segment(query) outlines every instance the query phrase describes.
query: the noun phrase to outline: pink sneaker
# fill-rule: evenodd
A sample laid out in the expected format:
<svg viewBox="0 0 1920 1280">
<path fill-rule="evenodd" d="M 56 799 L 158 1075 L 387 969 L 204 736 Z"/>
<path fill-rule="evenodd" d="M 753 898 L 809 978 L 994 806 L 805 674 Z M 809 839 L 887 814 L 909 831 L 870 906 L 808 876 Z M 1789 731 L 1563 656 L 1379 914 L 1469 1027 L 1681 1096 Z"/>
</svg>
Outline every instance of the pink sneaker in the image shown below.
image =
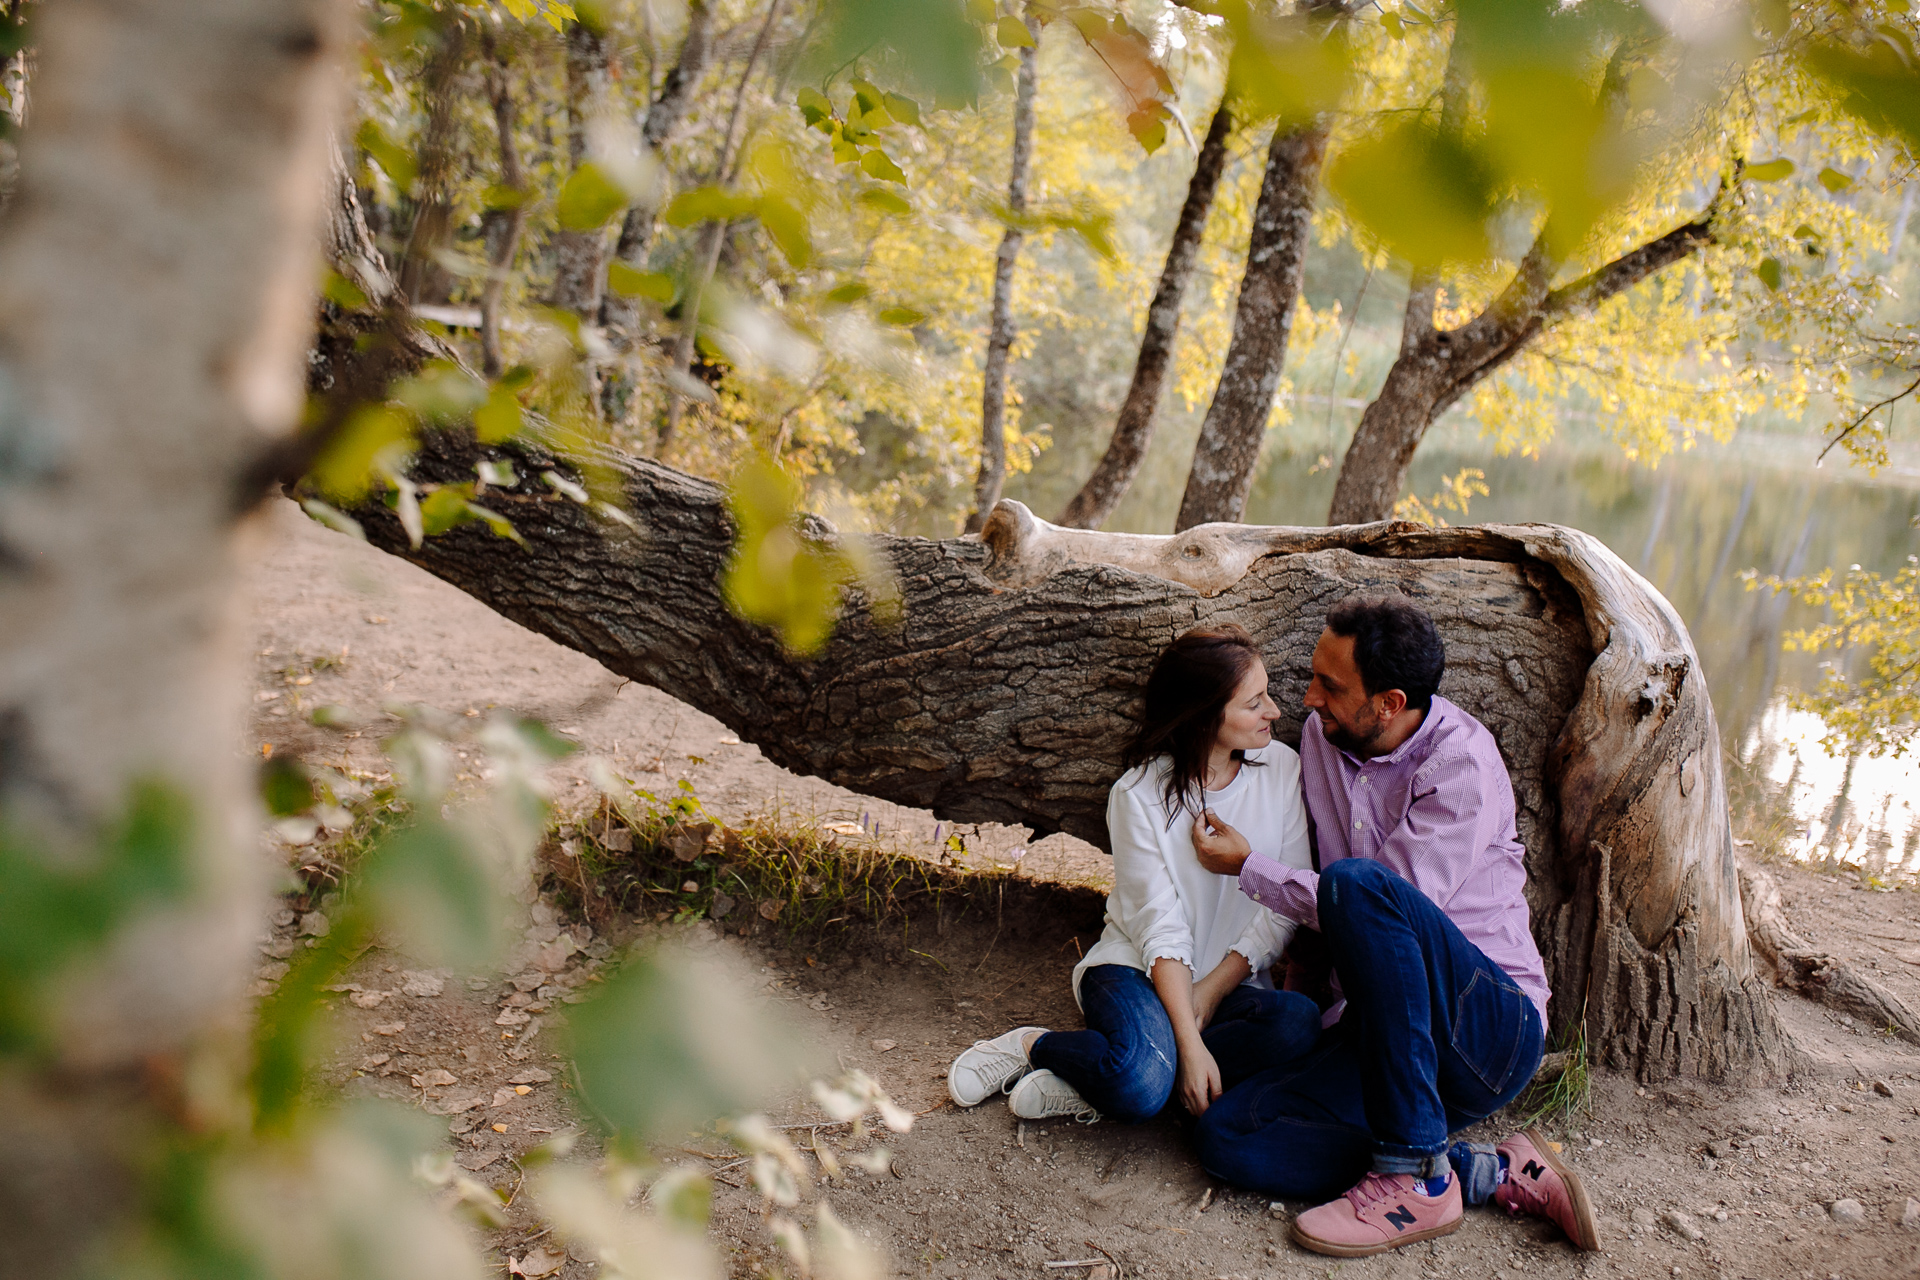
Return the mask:
<svg viewBox="0 0 1920 1280">
<path fill-rule="evenodd" d="M 1401 1174 L 1388 1175 L 1370 1172 L 1356 1186 L 1337 1199 L 1299 1214 L 1292 1227 L 1292 1238 L 1300 1246 L 1318 1253 L 1342 1257 L 1364 1256 L 1453 1233 L 1463 1219 L 1462 1199 L 1457 1177 L 1449 1176 L 1447 1189 L 1439 1196 L 1429 1196 L 1420 1189 L 1420 1180 Z"/>
<path fill-rule="evenodd" d="M 1551 1144 L 1537 1129 L 1530 1129 L 1501 1142 L 1496 1149 L 1508 1158 L 1508 1179 L 1496 1188 L 1492 1198 L 1512 1214 L 1526 1213 L 1547 1218 L 1558 1225 L 1572 1243 L 1582 1250 L 1597 1250 L 1601 1247 L 1595 1214 L 1578 1176 L 1555 1157 Z"/>
</svg>

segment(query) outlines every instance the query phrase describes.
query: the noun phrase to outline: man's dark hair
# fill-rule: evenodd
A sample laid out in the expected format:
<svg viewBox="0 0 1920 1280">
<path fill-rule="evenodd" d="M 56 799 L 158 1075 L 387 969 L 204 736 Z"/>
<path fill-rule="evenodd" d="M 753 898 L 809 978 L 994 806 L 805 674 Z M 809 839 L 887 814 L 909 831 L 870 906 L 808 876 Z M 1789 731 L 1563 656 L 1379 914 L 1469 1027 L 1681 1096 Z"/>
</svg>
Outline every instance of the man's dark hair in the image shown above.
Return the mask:
<svg viewBox="0 0 1920 1280">
<path fill-rule="evenodd" d="M 1424 713 L 1429 710 L 1445 669 L 1445 651 L 1442 639 L 1427 612 L 1402 595 L 1348 597 L 1328 612 L 1325 624 L 1335 635 L 1354 640 L 1354 657 L 1366 694 L 1371 697 L 1392 689 L 1402 690 L 1409 706 Z"/>
</svg>

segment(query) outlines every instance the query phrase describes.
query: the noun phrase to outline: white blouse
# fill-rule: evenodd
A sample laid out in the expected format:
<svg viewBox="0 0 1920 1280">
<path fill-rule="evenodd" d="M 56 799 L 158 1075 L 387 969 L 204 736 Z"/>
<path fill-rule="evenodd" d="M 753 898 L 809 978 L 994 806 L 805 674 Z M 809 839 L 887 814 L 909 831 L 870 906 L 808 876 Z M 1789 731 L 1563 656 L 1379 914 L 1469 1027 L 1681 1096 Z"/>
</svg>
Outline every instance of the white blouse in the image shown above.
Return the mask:
<svg viewBox="0 0 1920 1280">
<path fill-rule="evenodd" d="M 1073 970 L 1073 987 L 1078 1001 L 1081 974 L 1094 965 L 1115 964 L 1150 973 L 1153 961 L 1166 956 L 1188 965 L 1196 981 L 1212 971 L 1231 950 L 1244 955 L 1253 970 L 1248 983 L 1270 990 L 1269 970 L 1284 950 L 1296 926 L 1241 893 L 1236 878 L 1211 874 L 1200 867 L 1192 843 L 1193 812 L 1183 807 L 1170 824 L 1162 793 L 1171 759 L 1162 756 L 1121 776 L 1110 792 L 1108 823 L 1113 850 L 1115 886 L 1108 898 L 1103 936 Z M 1298 754 L 1277 741 L 1248 754 L 1234 779 L 1223 789 L 1205 792 L 1207 807 L 1247 837 L 1253 848 L 1293 868 L 1312 868 Z"/>
</svg>

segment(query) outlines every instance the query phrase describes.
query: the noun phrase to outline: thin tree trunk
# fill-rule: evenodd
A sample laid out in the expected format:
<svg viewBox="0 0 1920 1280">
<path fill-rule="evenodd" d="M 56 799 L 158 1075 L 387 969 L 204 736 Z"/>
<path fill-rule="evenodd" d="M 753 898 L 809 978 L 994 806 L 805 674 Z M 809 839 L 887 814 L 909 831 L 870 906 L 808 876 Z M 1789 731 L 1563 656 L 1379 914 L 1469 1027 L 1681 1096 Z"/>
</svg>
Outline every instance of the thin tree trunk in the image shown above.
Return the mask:
<svg viewBox="0 0 1920 1280">
<path fill-rule="evenodd" d="M 1007 465 L 1005 425 L 1008 363 L 1015 332 L 1012 310 L 1013 280 L 1025 234 L 1019 221 L 1026 212 L 1035 128 L 1034 102 L 1037 76 L 1036 47 L 1020 48 L 1013 119 L 1013 133 L 1007 203 L 1013 221 L 1006 227 L 996 253 L 989 336 L 983 373 L 981 460 L 976 482 L 974 508 L 966 523 L 966 532 L 978 532 L 1002 495 Z M 1030 17 L 1025 22 L 1037 44 L 1038 28 Z"/>
<path fill-rule="evenodd" d="M 1106 450 L 1086 483 L 1065 508 L 1058 522 L 1064 526 L 1097 529 L 1105 522 L 1135 479 L 1151 442 L 1157 408 L 1177 338 L 1184 292 L 1196 263 L 1210 208 L 1224 170 L 1232 121 L 1230 105 L 1224 100 L 1216 111 L 1197 156 L 1195 170 L 1168 251 L 1159 285 L 1149 308 L 1133 377 Z"/>
<path fill-rule="evenodd" d="M 1316 123 L 1275 131 L 1252 226 L 1231 341 L 1214 397 L 1202 425 L 1177 520 L 1176 531 L 1211 522 L 1241 520 L 1284 362 L 1289 332 L 1301 282 L 1328 135 L 1326 123 Z"/>
<path fill-rule="evenodd" d="M 677 59 L 648 109 L 640 130 L 643 143 L 657 157 L 683 117 L 711 55 L 712 10 L 707 0 L 694 0 L 689 4 L 686 34 Z M 637 270 L 646 270 L 658 211 L 653 203 L 637 203 L 625 211 L 613 258 Z M 638 324 L 640 310 L 631 300 L 610 291 L 604 295 L 599 320 L 604 327 L 629 341 Z"/>
<path fill-rule="evenodd" d="M 453 188 L 460 159 L 457 144 L 459 98 L 463 92 L 470 33 L 463 17 L 456 12 L 444 15 L 438 31 L 439 44 L 426 66 L 423 89 L 428 115 L 418 153 L 418 171 L 414 189 L 415 209 L 398 274 L 400 294 L 411 304 L 444 301 L 450 290 L 450 276 L 438 257 L 452 239 Z"/>
<path fill-rule="evenodd" d="M 227 1083 L 246 1069 L 232 1060 L 269 872 L 257 846 L 252 770 L 244 756 L 246 629 L 234 596 L 244 533 L 231 493 L 258 449 L 296 425 L 318 273 L 318 223 L 328 206 L 327 154 L 355 29 L 350 5 L 334 0 L 65 0 L 37 8 L 33 127 L 22 139 L 19 193 L 0 244 L 0 373 L 7 388 L 6 479 L 0 486 L 0 788 L 10 873 L 37 852 L 69 869 L 84 865 L 142 783 L 163 786 L 189 813 L 180 890 L 135 889 L 135 916 L 86 942 L 47 986 L 8 967 L 9 999 L 46 1016 L 43 1042 L 10 1041 L 0 1083 L 10 1156 L 0 1168 L 0 1220 L 9 1274 L 63 1276 L 109 1268 L 153 1205 L 169 1135 L 197 1144 L 227 1122 Z"/>
<path fill-rule="evenodd" d="M 677 376 L 690 376 L 706 289 L 716 271 L 729 224 L 715 221 L 706 226 L 696 250 L 694 283 L 686 296 L 681 330 L 674 347 L 672 369 Z M 747 90 L 780 12 L 784 0 L 774 0 L 757 35 L 734 96 L 718 162 L 715 167 L 715 181 L 722 186 L 730 185 L 735 175 L 744 104 Z M 684 408 L 685 394 L 682 388 L 670 384 L 668 410 L 656 450 L 664 457 L 672 445 Z"/>
<path fill-rule="evenodd" d="M 609 72 L 610 45 L 604 33 L 587 23 L 576 21 L 568 30 L 565 45 L 569 161 L 574 172 L 588 162 L 587 128 L 594 113 L 604 108 Z M 560 228 L 550 242 L 555 264 L 549 302 L 590 322 L 598 317 L 603 287 L 606 237 L 602 228 L 575 230 Z"/>
<path fill-rule="evenodd" d="M 527 191 L 516 143 L 517 112 L 512 93 L 510 70 L 505 58 L 497 56 L 492 75 L 491 93 L 498 143 L 500 185 L 517 194 L 512 208 L 489 210 L 485 217 L 485 241 L 489 258 L 489 274 L 481 296 L 483 370 L 490 379 L 499 375 L 503 367 L 500 337 L 502 295 L 516 261 L 528 216 Z"/>
<path fill-rule="evenodd" d="M 29 50 L 23 46 L 0 63 L 0 93 L 5 99 L 4 110 L 9 136 L 0 140 L 0 215 L 5 215 L 18 177 L 18 137 L 26 125 L 28 110 Z M 16 26 L 24 21 L 26 0 L 9 0 L 6 7 L 8 20 Z"/>
<path fill-rule="evenodd" d="M 1401 497 L 1411 459 L 1432 423 L 1471 389 L 1515 357 L 1549 325 L 1591 313 L 1601 303 L 1714 241 L 1714 218 L 1728 193 L 1723 187 L 1702 216 L 1634 249 L 1559 290 L 1548 287 L 1554 264 L 1546 255 L 1544 231 L 1508 286 L 1483 312 L 1455 330 L 1434 328 L 1432 283 L 1418 283 L 1409 299 L 1400 352 L 1375 399 L 1366 408 L 1341 466 L 1328 519 L 1330 525 L 1359 524 L 1387 518 Z"/>
</svg>

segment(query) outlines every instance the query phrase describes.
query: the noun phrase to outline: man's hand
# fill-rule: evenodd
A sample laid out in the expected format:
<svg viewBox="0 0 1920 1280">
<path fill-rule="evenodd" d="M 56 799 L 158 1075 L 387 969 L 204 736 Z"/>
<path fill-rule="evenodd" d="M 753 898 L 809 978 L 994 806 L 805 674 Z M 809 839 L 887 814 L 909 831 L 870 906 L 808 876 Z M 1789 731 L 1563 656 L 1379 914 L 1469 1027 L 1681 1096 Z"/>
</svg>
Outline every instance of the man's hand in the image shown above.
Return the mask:
<svg viewBox="0 0 1920 1280">
<path fill-rule="evenodd" d="M 1210 1051 L 1196 1039 L 1191 1046 L 1181 1052 L 1179 1060 L 1179 1091 L 1184 1106 L 1196 1117 L 1204 1114 L 1213 1101 L 1224 1092 L 1218 1066 Z"/>
<path fill-rule="evenodd" d="M 1199 864 L 1210 873 L 1237 877 L 1244 863 L 1251 853 L 1251 847 L 1246 838 L 1208 809 L 1195 822 L 1192 838 Z"/>
</svg>

